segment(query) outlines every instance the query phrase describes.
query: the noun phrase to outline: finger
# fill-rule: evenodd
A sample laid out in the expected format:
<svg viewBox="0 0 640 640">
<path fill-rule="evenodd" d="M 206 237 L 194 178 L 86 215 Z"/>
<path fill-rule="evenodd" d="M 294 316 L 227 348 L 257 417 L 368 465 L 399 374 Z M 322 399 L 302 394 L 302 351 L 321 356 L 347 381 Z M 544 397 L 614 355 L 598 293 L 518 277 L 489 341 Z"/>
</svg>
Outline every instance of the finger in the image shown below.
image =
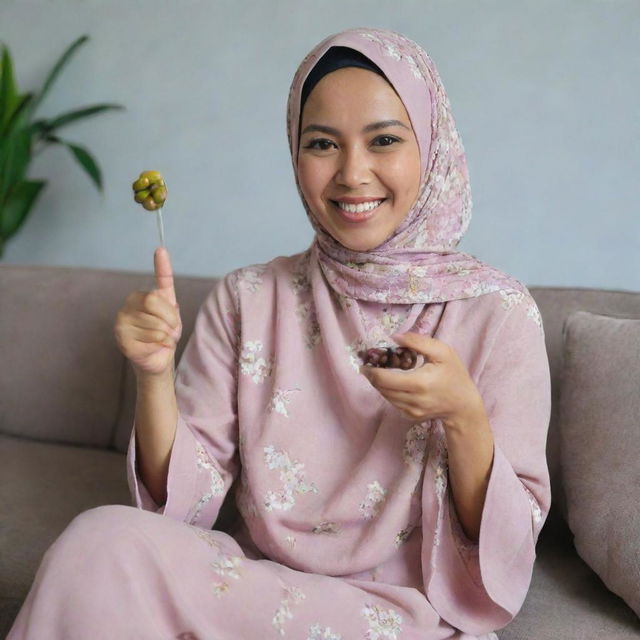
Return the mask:
<svg viewBox="0 0 640 640">
<path fill-rule="evenodd" d="M 415 373 L 412 371 L 391 370 L 364 365 L 362 365 L 359 370 L 369 381 L 373 386 L 380 390 L 393 391 L 403 391 L 409 393 L 414 393 L 418 391 L 420 387 L 420 383 L 415 378 Z"/>
<path fill-rule="evenodd" d="M 173 327 L 179 327 L 181 323 L 177 306 L 172 305 L 170 301 L 157 289 L 146 293 L 140 305 L 136 311 L 136 314 L 146 314 L 157 317 Z"/>
<path fill-rule="evenodd" d="M 168 332 L 172 332 L 179 327 L 179 323 L 176 318 L 167 318 L 147 313 L 140 312 L 131 317 L 131 325 L 141 329 L 160 329 Z"/>
<path fill-rule="evenodd" d="M 437 339 L 432 337 L 413 332 L 409 332 L 402 334 L 396 334 L 391 337 L 398 345 L 410 348 L 423 355 L 431 362 L 439 362 L 446 359 L 446 351 L 449 346 Z"/>
<path fill-rule="evenodd" d="M 174 342 L 171 337 L 171 333 L 163 330 L 151 329 L 139 329 L 135 327 L 131 327 L 128 335 L 134 340 L 141 343 L 164 344 L 173 344 Z"/>
<path fill-rule="evenodd" d="M 157 288 L 162 294 L 172 305 L 176 306 L 176 298 L 174 286 L 174 281 L 172 267 L 169 252 L 165 247 L 156 248 L 154 255 L 154 266 Z"/>
</svg>

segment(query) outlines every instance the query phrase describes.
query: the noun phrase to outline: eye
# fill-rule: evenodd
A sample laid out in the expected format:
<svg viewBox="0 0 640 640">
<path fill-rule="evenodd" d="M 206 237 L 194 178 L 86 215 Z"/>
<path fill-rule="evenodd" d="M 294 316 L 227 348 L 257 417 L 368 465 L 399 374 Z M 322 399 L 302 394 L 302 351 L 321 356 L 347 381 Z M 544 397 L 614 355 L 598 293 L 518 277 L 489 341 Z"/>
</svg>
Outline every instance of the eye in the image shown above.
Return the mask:
<svg viewBox="0 0 640 640">
<path fill-rule="evenodd" d="M 387 135 L 382 135 L 375 139 L 375 143 L 382 141 L 388 141 L 387 143 L 376 145 L 379 146 L 391 146 L 392 144 L 400 141 L 399 139 L 393 136 Z"/>
<path fill-rule="evenodd" d="M 325 151 L 323 150 L 328 150 L 328 147 L 321 145 L 331 145 L 335 143 L 327 139 L 313 139 L 303 148 L 311 149 L 315 149 Z"/>
</svg>

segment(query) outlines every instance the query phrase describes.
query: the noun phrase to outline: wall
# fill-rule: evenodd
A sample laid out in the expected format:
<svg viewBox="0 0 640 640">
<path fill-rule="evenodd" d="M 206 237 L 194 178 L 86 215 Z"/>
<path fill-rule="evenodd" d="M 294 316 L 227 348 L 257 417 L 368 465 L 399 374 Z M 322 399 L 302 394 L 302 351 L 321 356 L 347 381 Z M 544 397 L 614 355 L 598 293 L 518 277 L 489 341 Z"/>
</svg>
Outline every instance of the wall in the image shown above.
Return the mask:
<svg viewBox="0 0 640 640">
<path fill-rule="evenodd" d="M 4 262 L 75 265 L 139 271 L 150 271 L 157 238 L 155 217 L 132 202 L 130 184 L 142 169 L 158 169 L 166 176 L 170 199 L 163 211 L 167 239 L 176 272 L 189 275 L 219 275 L 240 266 L 304 250 L 313 236 L 295 188 L 285 129 L 285 103 L 293 73 L 308 50 L 327 35 L 352 26 L 377 26 L 399 31 L 423 45 L 439 68 L 468 157 L 474 205 L 472 223 L 460 247 L 530 285 L 602 287 L 640 290 L 640 120 L 638 116 L 640 64 L 640 3 L 636 0 L 539 0 L 506 2 L 495 0 L 405 0 L 385 3 L 368 0 L 171 1 L 129 0 L 4 0 L 0 5 L 0 39 L 11 47 L 22 91 L 38 88 L 64 49 L 82 33 L 91 35 L 56 83 L 37 115 L 47 118 L 84 105 L 103 102 L 124 104 L 127 111 L 109 113 L 60 130 L 60 136 L 90 149 L 104 171 L 105 193 L 101 197 L 65 148 L 54 146 L 41 150 L 28 175 L 50 181 L 25 226 L 8 244 Z"/>
</svg>

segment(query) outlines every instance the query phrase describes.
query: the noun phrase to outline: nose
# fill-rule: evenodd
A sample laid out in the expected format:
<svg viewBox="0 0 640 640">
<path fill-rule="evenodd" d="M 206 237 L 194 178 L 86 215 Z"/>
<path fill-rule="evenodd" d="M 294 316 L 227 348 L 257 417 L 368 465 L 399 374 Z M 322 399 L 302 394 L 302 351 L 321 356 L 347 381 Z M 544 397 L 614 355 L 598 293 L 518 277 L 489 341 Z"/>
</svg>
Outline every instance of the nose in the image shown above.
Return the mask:
<svg viewBox="0 0 640 640">
<path fill-rule="evenodd" d="M 364 184 L 368 184 L 371 180 L 371 169 L 366 151 L 360 149 L 356 147 L 345 149 L 341 152 L 335 177 L 335 182 L 339 185 L 354 189 Z"/>
</svg>

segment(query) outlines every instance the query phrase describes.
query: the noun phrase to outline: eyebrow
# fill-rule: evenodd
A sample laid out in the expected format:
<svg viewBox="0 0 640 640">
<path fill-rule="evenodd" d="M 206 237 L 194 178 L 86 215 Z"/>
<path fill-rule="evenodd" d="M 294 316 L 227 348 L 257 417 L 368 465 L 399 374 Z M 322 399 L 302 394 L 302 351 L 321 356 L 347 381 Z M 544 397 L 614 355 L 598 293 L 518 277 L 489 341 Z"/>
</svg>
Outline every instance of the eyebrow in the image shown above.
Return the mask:
<svg viewBox="0 0 640 640">
<path fill-rule="evenodd" d="M 394 126 L 401 126 L 408 130 L 411 130 L 405 124 L 398 120 L 392 119 L 372 123 L 367 125 L 362 129 L 362 133 L 366 133 L 372 131 Z M 310 124 L 302 131 L 301 135 L 302 135 L 308 132 L 315 131 L 337 136 L 340 135 L 340 131 L 332 127 L 315 124 Z"/>
</svg>

